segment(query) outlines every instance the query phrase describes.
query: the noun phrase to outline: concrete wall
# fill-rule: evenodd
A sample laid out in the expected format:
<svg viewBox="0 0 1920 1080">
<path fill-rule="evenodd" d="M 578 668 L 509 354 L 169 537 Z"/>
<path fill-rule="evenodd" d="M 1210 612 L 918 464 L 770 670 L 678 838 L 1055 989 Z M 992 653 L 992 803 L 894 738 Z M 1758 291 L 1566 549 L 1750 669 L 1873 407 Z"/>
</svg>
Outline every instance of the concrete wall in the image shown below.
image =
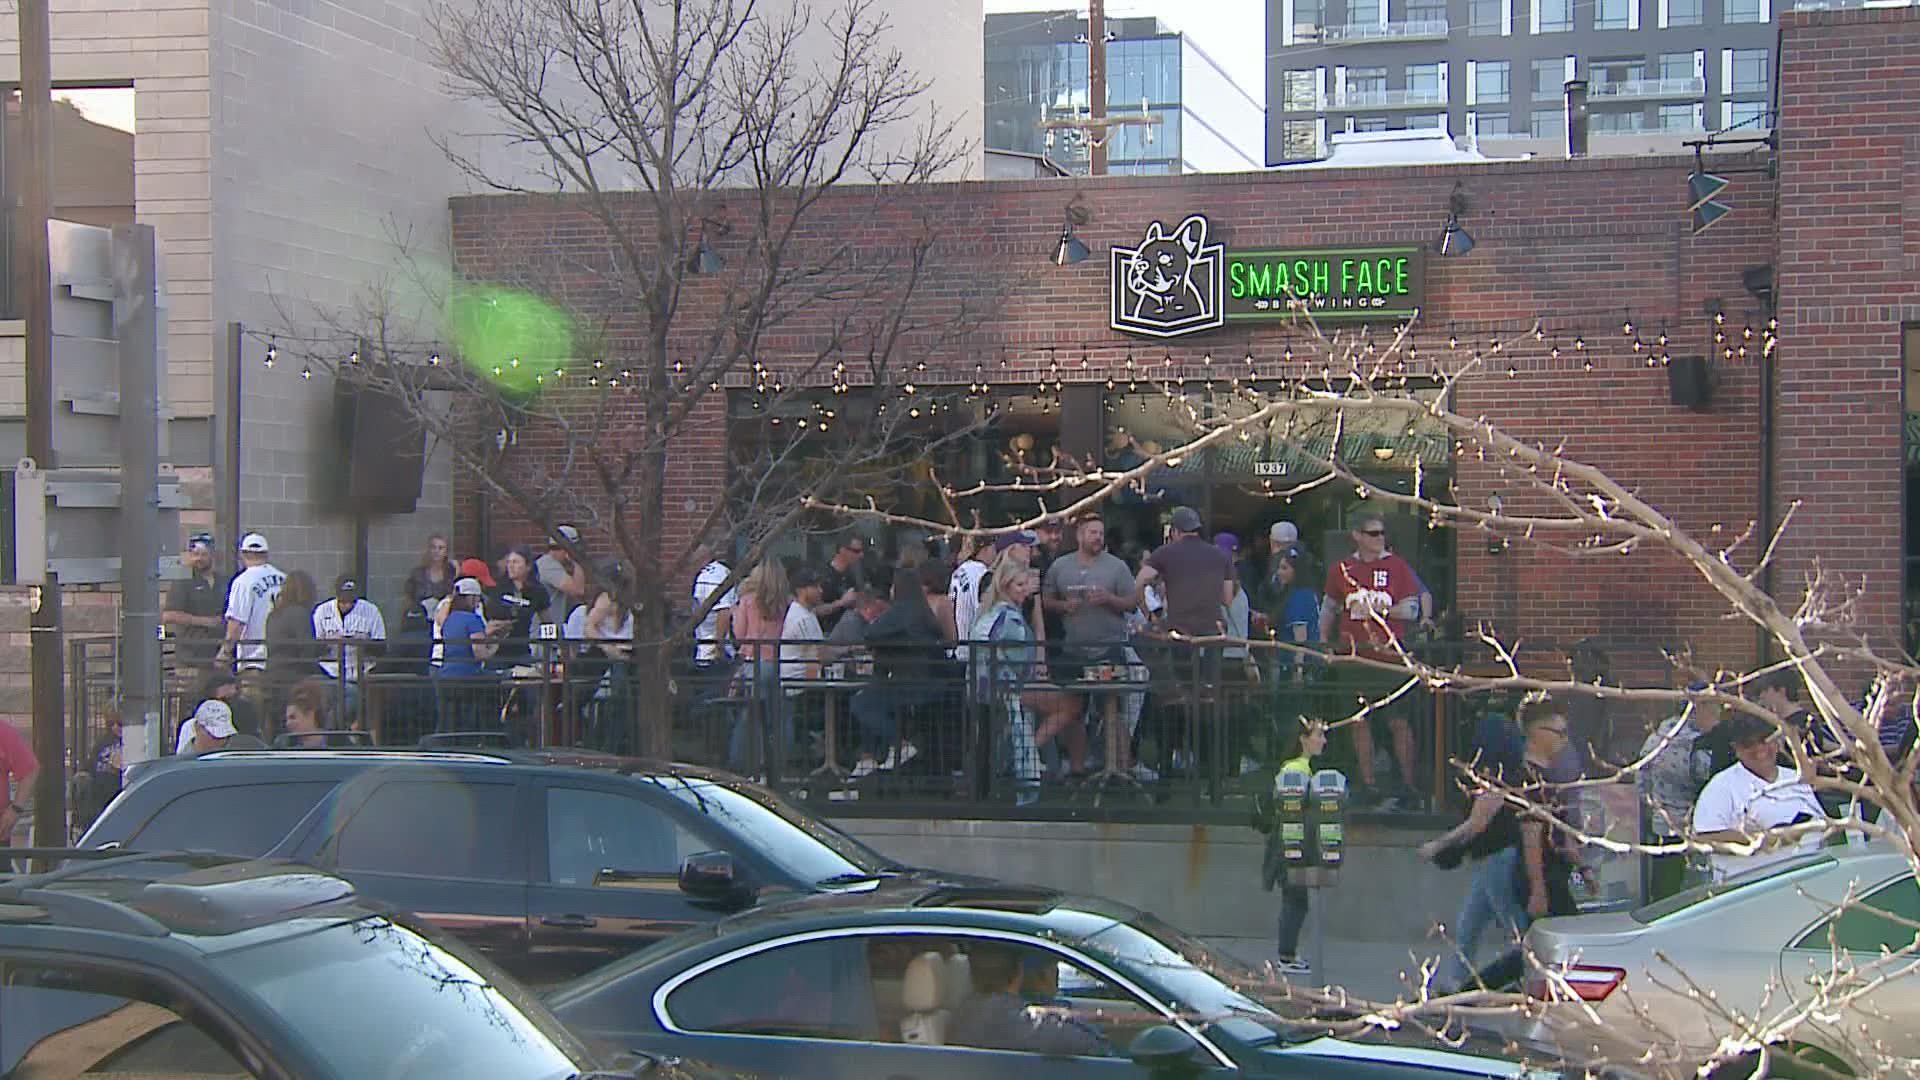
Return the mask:
<svg viewBox="0 0 1920 1080">
<path fill-rule="evenodd" d="M 843 818 L 835 824 L 889 856 L 909 864 L 983 875 L 1113 899 L 1150 911 L 1179 928 L 1204 937 L 1272 938 L 1276 930 L 1279 895 L 1262 890 L 1260 876 L 1264 837 L 1250 828 L 1195 825 L 1139 825 L 998 821 L 938 821 Z M 1443 872 L 1417 857 L 1416 848 L 1428 835 L 1361 824 L 1348 827 L 1352 853 L 1336 884 L 1318 894 L 1316 905 L 1331 940 L 1411 942 L 1423 940 L 1434 923 L 1450 923 L 1469 882 L 1469 871 Z"/>
</svg>

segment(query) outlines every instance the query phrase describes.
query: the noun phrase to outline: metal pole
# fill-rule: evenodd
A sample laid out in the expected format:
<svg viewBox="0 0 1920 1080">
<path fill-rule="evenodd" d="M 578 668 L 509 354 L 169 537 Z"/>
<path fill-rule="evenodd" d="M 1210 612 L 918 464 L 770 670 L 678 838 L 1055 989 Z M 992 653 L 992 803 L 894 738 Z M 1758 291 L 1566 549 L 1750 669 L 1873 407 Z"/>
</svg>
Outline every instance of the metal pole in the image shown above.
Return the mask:
<svg viewBox="0 0 1920 1080">
<path fill-rule="evenodd" d="M 121 442 L 121 611 L 120 664 L 123 759 L 129 764 L 152 757 L 161 721 L 158 556 L 161 547 L 158 482 L 159 460 L 159 421 L 158 326 L 155 236 L 153 226 L 136 224 L 113 228 L 114 325 L 119 354 L 119 431 Z"/>
<path fill-rule="evenodd" d="M 1107 175 L 1108 170 L 1108 154 L 1106 143 L 1111 134 L 1104 122 L 1107 112 L 1107 103 L 1105 0 L 1089 0 L 1088 26 L 1090 127 L 1089 131 L 1089 174 L 1093 176 Z"/>
<path fill-rule="evenodd" d="M 22 172 L 26 252 L 22 268 L 25 330 L 27 451 L 43 471 L 58 467 L 54 452 L 51 281 L 48 221 L 51 215 L 51 72 L 48 0 L 19 0 L 18 13 L 23 128 L 26 151 Z M 33 590 L 30 602 L 30 654 L 34 752 L 40 764 L 35 787 L 34 843 L 40 847 L 64 847 L 69 841 L 65 803 L 66 753 L 61 589 L 51 569 Z"/>
<path fill-rule="evenodd" d="M 235 550 L 240 536 L 240 461 L 241 375 L 244 353 L 244 326 L 238 322 L 230 322 L 228 328 L 227 350 L 216 358 L 216 391 L 221 405 L 216 411 L 216 442 L 213 455 L 216 486 L 216 551 L 230 553 Z"/>
</svg>

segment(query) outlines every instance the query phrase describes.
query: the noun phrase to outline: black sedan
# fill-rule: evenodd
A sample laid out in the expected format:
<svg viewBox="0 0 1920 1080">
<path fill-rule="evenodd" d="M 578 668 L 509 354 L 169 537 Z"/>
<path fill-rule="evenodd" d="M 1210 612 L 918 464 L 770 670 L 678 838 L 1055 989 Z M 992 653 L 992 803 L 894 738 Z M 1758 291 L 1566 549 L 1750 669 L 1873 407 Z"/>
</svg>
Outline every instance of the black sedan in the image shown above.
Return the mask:
<svg viewBox="0 0 1920 1080">
<path fill-rule="evenodd" d="M 548 1003 L 568 1026 L 605 1050 L 696 1057 L 723 1067 L 769 1070 L 800 1078 L 895 1077 L 934 1080 L 1016 1075 L 1028 1080 L 1130 1076 L 1233 1076 L 1444 1080 L 1545 1075 L 1501 1052 L 1467 1052 L 1405 1037 L 1354 1042 L 1325 1036 L 1326 1022 L 1284 1018 L 1231 985 L 1260 977 L 1138 910 L 1039 890 L 977 887 L 931 888 L 894 884 L 860 897 L 819 898 L 746 914 L 672 938 L 554 992 Z"/>
</svg>

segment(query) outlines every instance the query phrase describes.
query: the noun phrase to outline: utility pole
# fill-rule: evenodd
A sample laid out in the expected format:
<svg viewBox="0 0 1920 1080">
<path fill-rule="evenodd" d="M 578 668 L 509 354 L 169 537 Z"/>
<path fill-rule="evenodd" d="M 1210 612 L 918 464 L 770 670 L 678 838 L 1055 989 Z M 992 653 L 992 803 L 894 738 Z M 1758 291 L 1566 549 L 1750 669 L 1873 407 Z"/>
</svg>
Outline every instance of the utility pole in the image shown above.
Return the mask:
<svg viewBox="0 0 1920 1080">
<path fill-rule="evenodd" d="M 1113 130 L 1129 125 L 1151 126 L 1162 122 L 1158 116 L 1143 109 L 1141 113 L 1113 115 L 1108 114 L 1107 41 L 1105 0 L 1088 0 L 1088 116 L 1043 121 L 1041 126 L 1048 130 L 1076 130 L 1084 133 L 1088 144 L 1089 176 L 1102 176 L 1108 173 L 1109 154 L 1107 144 Z"/>
<path fill-rule="evenodd" d="M 56 468 L 53 442 L 52 295 L 48 223 L 51 216 L 52 160 L 51 133 L 51 78 L 49 0 L 18 0 L 19 50 L 23 125 L 26 147 L 23 175 L 25 258 L 22 264 L 25 332 L 25 387 L 28 454 L 43 472 Z M 61 589 L 56 574 L 49 568 L 41 582 L 30 587 L 30 659 L 34 750 L 40 766 L 35 787 L 33 841 L 39 847 L 62 847 L 69 844 L 65 805 L 66 753 Z"/>
<path fill-rule="evenodd" d="M 157 553 L 162 549 L 159 504 L 159 407 L 158 334 L 155 232 L 150 224 L 133 224 L 113 228 L 112 263 L 114 293 L 113 320 L 119 355 L 119 381 L 121 593 L 121 631 L 118 660 L 125 760 L 147 760 L 160 735 L 161 671 Z"/>
<path fill-rule="evenodd" d="M 1091 176 L 1102 176 L 1108 173 L 1107 131 L 1106 127 L 1108 86 L 1106 73 L 1107 59 L 1105 0 L 1089 0 L 1088 20 L 1089 82 L 1089 169 Z"/>
</svg>

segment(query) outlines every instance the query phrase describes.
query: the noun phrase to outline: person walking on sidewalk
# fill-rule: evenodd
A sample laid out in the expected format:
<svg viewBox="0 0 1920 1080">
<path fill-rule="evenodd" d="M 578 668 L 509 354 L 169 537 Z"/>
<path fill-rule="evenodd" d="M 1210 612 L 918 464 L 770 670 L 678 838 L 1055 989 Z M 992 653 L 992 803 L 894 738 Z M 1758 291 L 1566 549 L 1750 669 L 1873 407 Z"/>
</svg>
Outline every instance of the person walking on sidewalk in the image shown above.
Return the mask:
<svg viewBox="0 0 1920 1080">
<path fill-rule="evenodd" d="M 1327 743 L 1327 726 L 1319 721 L 1302 718 L 1292 726 L 1284 759 L 1274 782 L 1256 801 L 1255 828 L 1267 835 L 1263 858 L 1262 883 L 1268 892 L 1278 888 L 1281 894 L 1275 970 L 1282 975 L 1303 976 L 1311 974 L 1311 964 L 1299 956 L 1299 939 L 1310 905 L 1310 893 L 1306 885 L 1289 882 L 1277 795 L 1281 778 L 1296 773 L 1310 783 L 1315 770 L 1312 760 L 1324 751 Z"/>
</svg>

